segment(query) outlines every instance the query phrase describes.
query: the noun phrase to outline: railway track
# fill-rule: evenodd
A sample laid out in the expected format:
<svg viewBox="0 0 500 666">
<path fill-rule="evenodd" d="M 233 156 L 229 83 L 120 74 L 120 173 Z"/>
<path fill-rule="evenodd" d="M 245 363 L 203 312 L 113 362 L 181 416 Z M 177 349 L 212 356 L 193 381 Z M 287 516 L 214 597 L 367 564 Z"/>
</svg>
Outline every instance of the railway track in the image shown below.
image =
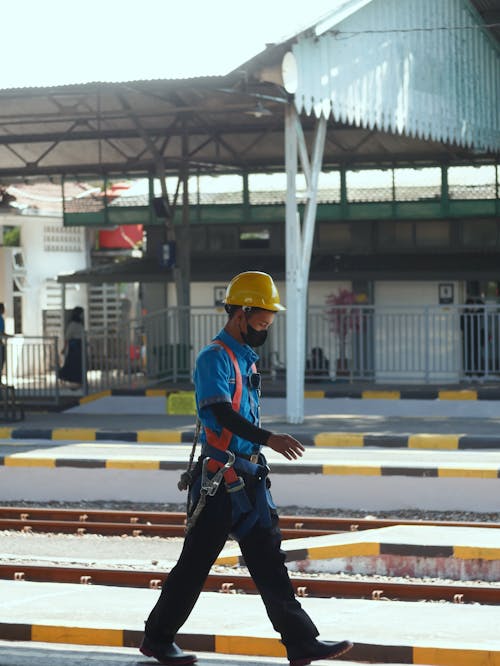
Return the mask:
<svg viewBox="0 0 500 666">
<path fill-rule="evenodd" d="M 500 604 L 500 588 L 484 584 L 480 585 L 409 583 L 382 581 L 336 580 L 314 577 L 290 578 L 297 597 L 319 597 L 364 598 L 376 600 L 427 601 L 446 601 L 456 603 Z M 103 569 L 91 567 L 73 567 L 2 564 L 0 568 L 0 578 L 8 580 L 60 583 L 71 583 L 159 589 L 168 575 L 146 570 Z M 204 591 L 218 592 L 232 594 L 257 594 L 254 582 L 248 575 L 238 574 L 210 574 L 204 586 Z"/>
<path fill-rule="evenodd" d="M 184 536 L 185 513 L 180 512 L 153 512 L 11 507 L 0 507 L 0 529 L 31 532 L 141 536 Z M 485 584 L 474 585 L 429 583 L 330 579 L 322 577 L 291 577 L 297 596 L 406 600 L 445 601 L 460 603 L 500 604 L 500 588 Z M 157 571 L 49 565 L 45 566 L 22 564 L 0 564 L 0 578 L 41 582 L 58 582 L 115 586 L 160 588 L 167 575 Z M 281 516 L 282 533 L 286 539 L 351 531 L 358 531 L 398 525 L 431 525 L 447 527 L 477 527 L 500 528 L 500 523 L 445 521 L 396 520 L 368 518 L 339 518 L 311 516 Z M 210 574 L 204 591 L 218 591 L 222 593 L 257 593 L 251 578 L 244 574 Z"/>
<path fill-rule="evenodd" d="M 9 530 L 29 532 L 111 535 L 180 537 L 184 535 L 185 514 L 180 512 L 162 512 L 93 510 L 13 507 L 0 507 L 0 530 Z M 478 522 L 444 521 L 395 520 L 368 518 L 338 518 L 307 516 L 280 516 L 281 531 L 284 539 L 311 537 L 351 531 L 359 531 L 399 525 L 417 525 L 449 527 L 500 528 L 500 523 Z"/>
</svg>

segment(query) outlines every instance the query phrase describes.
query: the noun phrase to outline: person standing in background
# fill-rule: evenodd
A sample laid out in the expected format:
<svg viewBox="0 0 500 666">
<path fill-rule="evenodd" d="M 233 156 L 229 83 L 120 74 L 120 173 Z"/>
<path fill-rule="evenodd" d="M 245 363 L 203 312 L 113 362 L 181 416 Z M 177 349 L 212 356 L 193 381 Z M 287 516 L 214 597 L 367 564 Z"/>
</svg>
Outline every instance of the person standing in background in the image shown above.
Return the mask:
<svg viewBox="0 0 500 666">
<path fill-rule="evenodd" d="M 2 378 L 6 355 L 6 349 L 5 340 L 9 337 L 5 332 L 5 321 L 4 317 L 5 309 L 4 303 L 0 303 L 0 384 L 3 383 Z"/>
<path fill-rule="evenodd" d="M 65 358 L 64 364 L 59 371 L 59 378 L 73 385 L 70 387 L 75 390 L 81 387 L 83 380 L 83 350 L 84 328 L 84 311 L 82 307 L 78 306 L 71 311 L 70 320 L 65 332 L 65 340 L 63 348 L 61 352 Z"/>
</svg>

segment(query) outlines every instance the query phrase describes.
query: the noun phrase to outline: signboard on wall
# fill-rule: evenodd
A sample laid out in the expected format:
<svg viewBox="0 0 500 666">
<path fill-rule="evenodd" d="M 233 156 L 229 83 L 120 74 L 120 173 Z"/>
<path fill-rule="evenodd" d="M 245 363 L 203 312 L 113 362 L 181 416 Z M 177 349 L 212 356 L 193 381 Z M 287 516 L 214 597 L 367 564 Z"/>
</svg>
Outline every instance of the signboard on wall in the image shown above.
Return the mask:
<svg viewBox="0 0 500 666">
<path fill-rule="evenodd" d="M 217 307 L 223 307 L 224 304 L 223 301 L 225 297 L 226 293 L 226 287 L 224 286 L 214 286 L 214 305 Z"/>
<path fill-rule="evenodd" d="M 438 288 L 439 290 L 439 304 L 441 305 L 452 304 L 454 301 L 454 285 L 451 283 L 440 283 Z"/>
</svg>

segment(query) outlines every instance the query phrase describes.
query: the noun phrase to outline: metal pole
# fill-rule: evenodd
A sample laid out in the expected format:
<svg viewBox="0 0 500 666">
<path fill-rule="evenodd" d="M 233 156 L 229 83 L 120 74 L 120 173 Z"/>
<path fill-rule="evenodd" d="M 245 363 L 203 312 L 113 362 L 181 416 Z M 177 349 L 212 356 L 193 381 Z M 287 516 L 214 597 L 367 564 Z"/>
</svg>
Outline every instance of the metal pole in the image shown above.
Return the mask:
<svg viewBox="0 0 500 666">
<path fill-rule="evenodd" d="M 429 329 L 430 323 L 429 313 L 429 309 L 426 305 L 425 310 L 425 357 L 425 383 L 429 383 L 430 363 L 429 354 L 430 356 L 430 339 L 429 341 L 430 333 Z"/>
<path fill-rule="evenodd" d="M 314 233 L 317 204 L 317 190 L 323 155 L 326 135 L 326 120 L 323 116 L 318 120 L 314 140 L 312 160 L 310 165 L 305 140 L 298 116 L 293 105 L 288 103 L 285 112 L 285 161 L 287 176 L 286 215 L 286 273 L 287 295 L 287 421 L 291 423 L 302 423 L 304 416 L 304 386 L 306 343 L 307 294 L 310 263 Z M 297 158 L 299 154 L 307 185 L 307 199 L 302 230 L 297 208 L 296 193 Z"/>
<path fill-rule="evenodd" d="M 304 414 L 304 378 L 305 332 L 304 311 L 305 305 L 304 286 L 301 280 L 301 251 L 300 224 L 298 216 L 296 196 L 297 154 L 296 110 L 291 102 L 285 107 L 285 165 L 287 177 L 286 208 L 286 302 L 287 306 L 286 327 L 286 417 L 288 423 L 302 423 Z"/>
</svg>

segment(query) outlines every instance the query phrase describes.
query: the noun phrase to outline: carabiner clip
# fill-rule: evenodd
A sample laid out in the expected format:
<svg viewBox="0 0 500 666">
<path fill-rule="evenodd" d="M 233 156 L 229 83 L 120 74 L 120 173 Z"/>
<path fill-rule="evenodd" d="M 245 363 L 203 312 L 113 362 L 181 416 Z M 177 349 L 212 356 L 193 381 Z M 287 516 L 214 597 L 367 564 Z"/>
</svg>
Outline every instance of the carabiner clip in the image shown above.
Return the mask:
<svg viewBox="0 0 500 666">
<path fill-rule="evenodd" d="M 211 479 L 208 479 L 207 468 L 209 458 L 205 458 L 203 462 L 201 492 L 210 496 L 214 496 L 216 493 L 221 483 L 225 472 L 231 468 L 235 461 L 235 455 L 231 450 L 227 450 L 228 459 L 224 466 L 218 469 L 218 470 Z"/>
</svg>

